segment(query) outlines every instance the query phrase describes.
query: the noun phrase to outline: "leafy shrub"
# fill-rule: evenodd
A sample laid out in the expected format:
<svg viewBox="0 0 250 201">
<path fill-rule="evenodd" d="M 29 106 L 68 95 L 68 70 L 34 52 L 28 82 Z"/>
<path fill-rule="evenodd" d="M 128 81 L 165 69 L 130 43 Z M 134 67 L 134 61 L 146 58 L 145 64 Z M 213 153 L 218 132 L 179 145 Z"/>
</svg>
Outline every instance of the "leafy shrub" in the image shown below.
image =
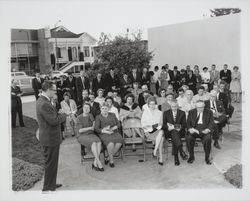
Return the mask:
<svg viewBox="0 0 250 201">
<path fill-rule="evenodd" d="M 13 158 L 12 161 L 12 189 L 15 191 L 23 190 L 27 190 L 34 186 L 34 184 L 42 178 L 43 174 L 43 169 L 41 166 L 29 163 L 30 162 L 26 162 L 17 158 Z"/>
<path fill-rule="evenodd" d="M 226 173 L 224 173 L 225 179 L 229 181 L 229 183 L 230 183 L 238 188 L 242 188 L 242 165 L 237 164 L 228 169 Z"/>
</svg>

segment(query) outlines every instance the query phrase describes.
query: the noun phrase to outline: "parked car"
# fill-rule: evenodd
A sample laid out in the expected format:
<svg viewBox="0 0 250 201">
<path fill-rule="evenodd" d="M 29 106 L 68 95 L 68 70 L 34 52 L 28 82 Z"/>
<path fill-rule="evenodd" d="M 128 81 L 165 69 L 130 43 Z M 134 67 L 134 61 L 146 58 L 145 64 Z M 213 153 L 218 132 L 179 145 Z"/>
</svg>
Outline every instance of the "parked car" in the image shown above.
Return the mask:
<svg viewBox="0 0 250 201">
<path fill-rule="evenodd" d="M 68 75 L 67 73 L 64 73 L 60 71 L 52 71 L 52 76 L 53 78 L 57 78 L 57 80 L 60 76 L 64 76 L 65 79 L 66 77 L 67 79 Z"/>
<path fill-rule="evenodd" d="M 18 72 L 11 72 L 11 79 L 17 80 L 18 81 L 18 85 L 24 93 L 25 94 L 33 94 L 34 92 L 33 88 L 32 87 L 32 79 L 35 77 L 31 76 L 29 76 L 24 72 L 20 71 Z"/>
</svg>

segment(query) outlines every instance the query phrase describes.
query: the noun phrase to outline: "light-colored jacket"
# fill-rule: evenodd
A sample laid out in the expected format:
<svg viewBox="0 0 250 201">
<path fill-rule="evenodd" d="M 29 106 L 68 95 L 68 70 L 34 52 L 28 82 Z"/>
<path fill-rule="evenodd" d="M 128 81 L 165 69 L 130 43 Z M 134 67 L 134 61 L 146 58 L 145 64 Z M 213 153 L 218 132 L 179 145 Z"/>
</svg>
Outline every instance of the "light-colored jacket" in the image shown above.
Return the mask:
<svg viewBox="0 0 250 201">
<path fill-rule="evenodd" d="M 72 99 L 69 100 L 70 104 L 70 105 L 67 104 L 65 100 L 61 101 L 60 105 L 61 104 L 62 111 L 67 114 L 76 114 L 77 110 L 77 107 L 75 101 Z"/>
<path fill-rule="evenodd" d="M 217 84 L 220 78 L 220 74 L 219 71 L 215 70 L 214 72 L 212 71 L 210 71 L 210 83 L 214 83 L 215 81 Z"/>
</svg>

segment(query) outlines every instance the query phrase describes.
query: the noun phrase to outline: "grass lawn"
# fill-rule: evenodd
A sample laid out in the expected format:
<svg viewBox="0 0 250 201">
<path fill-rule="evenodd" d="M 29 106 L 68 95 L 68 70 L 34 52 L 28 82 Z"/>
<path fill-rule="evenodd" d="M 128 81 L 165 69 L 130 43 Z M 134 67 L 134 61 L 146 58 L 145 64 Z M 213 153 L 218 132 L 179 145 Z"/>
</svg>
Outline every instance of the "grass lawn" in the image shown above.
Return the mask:
<svg viewBox="0 0 250 201">
<path fill-rule="evenodd" d="M 226 179 L 227 180 L 233 185 L 237 187 L 238 188 L 242 188 L 242 165 L 237 164 L 228 169 L 226 173 L 224 173 L 224 175 Z"/>
<path fill-rule="evenodd" d="M 12 185 L 12 189 L 16 191 L 19 190 L 26 190 L 32 187 L 38 181 L 42 178 L 43 174 L 44 156 L 43 158 L 41 147 L 35 135 L 36 131 L 38 127 L 36 120 L 24 116 L 24 122 L 26 127 L 18 127 L 12 130 Z"/>
<path fill-rule="evenodd" d="M 41 147 L 35 135 L 35 133 L 38 127 L 36 120 L 24 116 L 24 122 L 26 127 L 18 127 L 14 129 L 12 129 L 12 157 L 14 157 L 25 161 L 31 163 L 43 166 L 44 162 L 44 158 L 42 154 Z"/>
</svg>

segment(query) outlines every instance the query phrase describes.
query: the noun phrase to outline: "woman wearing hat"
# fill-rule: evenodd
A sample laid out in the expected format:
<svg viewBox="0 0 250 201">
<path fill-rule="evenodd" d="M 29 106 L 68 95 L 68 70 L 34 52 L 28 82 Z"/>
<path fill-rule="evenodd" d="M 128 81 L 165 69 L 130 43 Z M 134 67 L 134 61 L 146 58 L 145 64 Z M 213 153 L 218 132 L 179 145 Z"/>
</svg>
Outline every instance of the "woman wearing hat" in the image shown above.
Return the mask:
<svg viewBox="0 0 250 201">
<path fill-rule="evenodd" d="M 232 95 L 232 99 L 234 102 L 238 102 L 239 104 L 240 100 L 241 86 L 241 73 L 237 70 L 239 70 L 239 67 L 238 66 L 234 66 L 232 74 L 231 73 L 232 80 L 230 84 L 230 88 Z"/>
</svg>

